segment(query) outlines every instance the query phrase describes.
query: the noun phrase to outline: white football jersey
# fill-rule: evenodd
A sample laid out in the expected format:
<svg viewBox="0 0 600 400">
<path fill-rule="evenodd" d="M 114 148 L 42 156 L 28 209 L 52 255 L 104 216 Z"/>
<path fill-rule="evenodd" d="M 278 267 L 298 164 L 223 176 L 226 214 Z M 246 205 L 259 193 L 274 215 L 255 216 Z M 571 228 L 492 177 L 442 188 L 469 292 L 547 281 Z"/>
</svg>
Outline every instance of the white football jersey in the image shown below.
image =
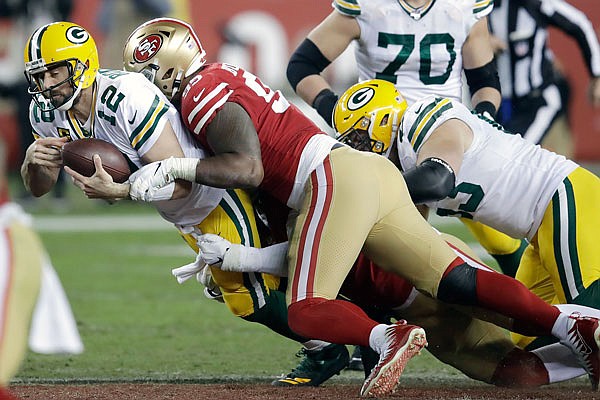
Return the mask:
<svg viewBox="0 0 600 400">
<path fill-rule="evenodd" d="M 68 111 L 41 111 L 39 106 L 32 100 L 30 107 L 30 120 L 35 138 L 68 136 L 73 140 L 94 137 L 114 144 L 137 169 L 143 165 L 141 159 L 157 141 L 165 125 L 169 121 L 177 137 L 186 157 L 205 158 L 205 152 L 186 131 L 175 108 L 158 89 L 141 74 L 114 70 L 102 69 L 97 73 L 94 94 L 93 109 L 88 121 L 83 125 Z M 190 195 L 185 198 L 153 203 L 161 215 L 170 222 L 181 225 L 194 225 L 200 223 L 219 203 L 223 195 L 223 190 L 202 185 L 194 184 Z"/>
<path fill-rule="evenodd" d="M 398 0 L 334 0 L 333 5 L 338 12 L 356 18 L 361 30 L 360 38 L 355 44 L 355 53 L 359 74 L 359 81 L 377 78 L 386 80 L 395 84 L 410 105 L 424 96 L 432 94 L 451 98 L 462 101 L 462 47 L 475 23 L 480 19 L 488 15 L 493 9 L 493 0 L 433 0 L 419 12 L 411 9 L 403 2 Z"/>
<path fill-rule="evenodd" d="M 468 125 L 473 133 L 473 141 L 465 153 L 462 165 L 456 177 L 455 187 L 449 196 L 439 201 L 426 204 L 442 216 L 454 216 L 471 218 L 516 238 L 532 238 L 538 228 L 544 213 L 554 193 L 566 176 L 579 166 L 573 161 L 525 141 L 520 135 L 508 133 L 497 123 L 471 112 L 460 102 L 445 98 L 430 96 L 408 107 L 402 118 L 397 140 L 399 157 L 403 171 L 415 168 L 418 153 L 433 131 L 444 122 L 450 119 L 458 119 Z"/>
</svg>

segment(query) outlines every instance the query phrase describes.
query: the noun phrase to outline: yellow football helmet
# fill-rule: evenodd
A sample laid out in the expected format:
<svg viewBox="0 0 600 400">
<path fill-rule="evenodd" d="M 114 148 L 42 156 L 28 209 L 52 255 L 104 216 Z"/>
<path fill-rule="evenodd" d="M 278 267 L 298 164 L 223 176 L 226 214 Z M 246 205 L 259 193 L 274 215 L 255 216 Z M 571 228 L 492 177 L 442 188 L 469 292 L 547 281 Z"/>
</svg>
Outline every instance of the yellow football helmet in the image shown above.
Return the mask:
<svg viewBox="0 0 600 400">
<path fill-rule="evenodd" d="M 400 121 L 408 106 L 405 100 L 392 83 L 383 80 L 373 79 L 356 84 L 345 91 L 336 104 L 333 114 L 334 128 L 338 134 L 337 138 L 341 142 L 361 151 L 369 151 L 387 156 L 395 139 Z"/>
<path fill-rule="evenodd" d="M 69 110 L 81 90 L 90 87 L 94 82 L 96 74 L 99 68 L 99 58 L 95 42 L 89 33 L 82 26 L 69 22 L 54 22 L 38 28 L 27 41 L 24 52 L 25 75 L 29 84 L 28 91 L 39 106 L 46 110 Z M 69 73 L 69 77 L 53 87 L 44 89 L 41 73 L 58 66 L 67 66 Z M 61 104 L 53 104 L 50 100 L 50 91 L 67 82 L 73 87 L 73 95 Z"/>
<path fill-rule="evenodd" d="M 185 22 L 171 18 L 156 18 L 141 25 L 132 32 L 126 42 L 123 53 L 124 69 L 128 71 L 141 72 L 152 82 L 170 99 L 179 91 L 182 80 L 195 72 L 206 63 L 204 50 L 192 27 Z"/>
</svg>

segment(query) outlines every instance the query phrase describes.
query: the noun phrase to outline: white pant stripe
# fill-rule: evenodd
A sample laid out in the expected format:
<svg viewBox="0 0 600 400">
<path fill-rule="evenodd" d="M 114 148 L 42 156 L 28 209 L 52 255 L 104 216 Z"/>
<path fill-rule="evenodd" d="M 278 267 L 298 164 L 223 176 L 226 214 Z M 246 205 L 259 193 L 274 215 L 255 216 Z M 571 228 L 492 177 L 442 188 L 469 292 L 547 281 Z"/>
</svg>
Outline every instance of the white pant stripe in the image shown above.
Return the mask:
<svg viewBox="0 0 600 400">
<path fill-rule="evenodd" d="M 307 294 L 307 286 L 310 274 L 311 263 L 311 258 L 318 245 L 316 238 L 316 233 L 318 226 L 323 214 L 327 192 L 327 183 L 324 165 L 320 164 L 314 172 L 317 178 L 317 185 L 311 189 L 316 193 L 316 202 L 313 215 L 310 221 L 304 221 L 309 224 L 305 240 L 305 245 L 301 259 L 301 264 L 296 267 L 300 269 L 297 296 L 297 301 L 305 299 Z"/>
<path fill-rule="evenodd" d="M 579 295 L 573 274 L 573 267 L 571 261 L 571 256 L 569 246 L 569 229 L 570 221 L 569 217 L 567 195 L 565 186 L 563 181 L 557 190 L 559 201 L 559 216 L 555 216 L 555 221 L 558 217 L 560 221 L 560 230 L 559 234 L 560 238 L 560 254 L 564 269 L 564 275 L 566 279 L 567 287 L 564 289 L 568 291 L 572 299 Z"/>
</svg>

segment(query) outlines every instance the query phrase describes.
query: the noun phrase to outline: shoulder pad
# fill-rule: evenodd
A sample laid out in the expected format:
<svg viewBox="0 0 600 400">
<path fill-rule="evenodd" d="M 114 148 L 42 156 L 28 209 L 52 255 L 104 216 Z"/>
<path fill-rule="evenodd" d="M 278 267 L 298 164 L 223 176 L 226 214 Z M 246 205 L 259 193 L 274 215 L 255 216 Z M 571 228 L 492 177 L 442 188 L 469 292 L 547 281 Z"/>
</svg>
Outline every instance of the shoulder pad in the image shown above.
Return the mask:
<svg viewBox="0 0 600 400">
<path fill-rule="evenodd" d="M 334 0 L 332 5 L 336 10 L 342 14 L 347 16 L 354 17 L 360 15 L 361 11 L 360 6 L 358 0 Z"/>
<path fill-rule="evenodd" d="M 404 137 L 409 141 L 415 152 L 419 151 L 421 145 L 432 130 L 437 121 L 445 111 L 452 109 L 453 105 L 452 100 L 446 98 L 436 97 L 427 98 L 428 101 L 418 102 L 412 105 L 405 114 L 409 113 L 407 121 L 409 124 L 407 132 L 403 132 Z"/>
</svg>

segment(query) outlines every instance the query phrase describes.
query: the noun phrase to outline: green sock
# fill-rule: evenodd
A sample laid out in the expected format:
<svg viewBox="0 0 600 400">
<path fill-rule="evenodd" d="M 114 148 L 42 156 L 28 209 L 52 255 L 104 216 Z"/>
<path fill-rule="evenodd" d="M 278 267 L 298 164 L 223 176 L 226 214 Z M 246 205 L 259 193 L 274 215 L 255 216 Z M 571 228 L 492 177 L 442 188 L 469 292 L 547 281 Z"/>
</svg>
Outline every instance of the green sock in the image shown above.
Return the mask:
<svg viewBox="0 0 600 400">
<path fill-rule="evenodd" d="M 520 263 L 521 257 L 524 251 L 528 245 L 528 242 L 523 238 L 519 247 L 515 252 L 509 254 L 499 255 L 491 255 L 497 262 L 503 274 L 510 276 L 514 278 L 517 270 Z"/>
<path fill-rule="evenodd" d="M 263 307 L 256 309 L 254 313 L 242 318 L 248 321 L 259 323 L 266 326 L 275 332 L 283 336 L 298 342 L 302 343 L 307 341 L 307 339 L 296 334 L 289 328 L 287 306 L 285 298 L 285 293 L 283 292 L 271 289 L 269 295 L 265 298 L 266 303 Z"/>
</svg>

